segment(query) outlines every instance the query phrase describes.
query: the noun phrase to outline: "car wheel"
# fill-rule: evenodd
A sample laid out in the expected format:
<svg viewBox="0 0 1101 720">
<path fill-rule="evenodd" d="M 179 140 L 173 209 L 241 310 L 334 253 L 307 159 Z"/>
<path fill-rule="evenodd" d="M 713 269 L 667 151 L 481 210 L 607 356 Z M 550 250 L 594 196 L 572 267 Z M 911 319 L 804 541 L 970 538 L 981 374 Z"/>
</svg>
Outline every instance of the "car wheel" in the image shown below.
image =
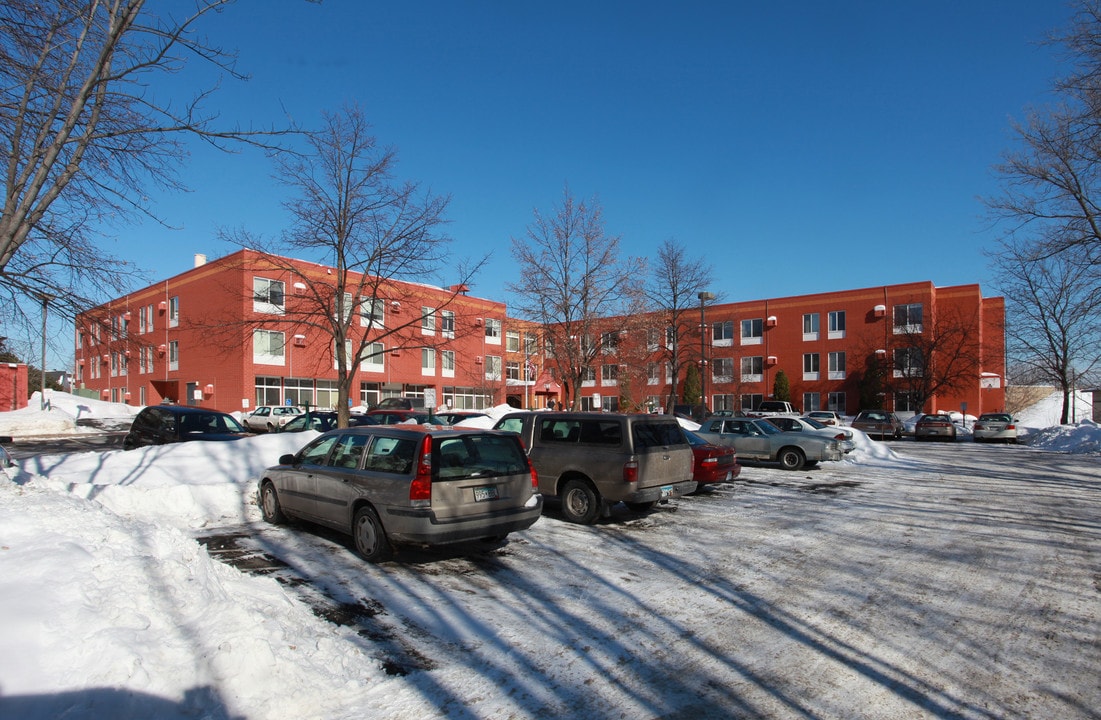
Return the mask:
<svg viewBox="0 0 1101 720">
<path fill-rule="evenodd" d="M 275 432 L 276 428 L 274 424 L 270 423 L 268 423 L 266 427 L 267 431 L 267 432 L 272 433 L 270 432 Z"/>
<path fill-rule="evenodd" d="M 262 484 L 260 495 L 260 503 L 263 519 L 267 522 L 273 524 L 282 524 L 287 520 L 281 508 L 276 491 L 272 483 L 269 481 Z"/>
<path fill-rule="evenodd" d="M 600 498 L 594 489 L 585 481 L 578 479 L 568 480 L 563 489 L 562 496 L 562 511 L 565 518 L 570 522 L 581 524 L 592 524 L 599 517 L 601 509 Z"/>
<path fill-rule="evenodd" d="M 382 524 L 373 508 L 366 506 L 361 508 L 356 512 L 353 523 L 352 533 L 356 550 L 367 561 L 373 563 L 381 562 L 390 558 L 392 554 L 392 548 L 386 536 Z"/>
<path fill-rule="evenodd" d="M 783 469 L 788 470 L 799 470 L 804 466 L 805 460 L 805 456 L 800 449 L 793 447 L 787 447 L 780 450 L 778 456 L 778 460 Z"/>
<path fill-rule="evenodd" d="M 656 506 L 657 501 L 648 501 L 646 502 L 625 502 L 625 505 L 631 510 L 635 512 L 644 512 L 649 510 Z"/>
</svg>

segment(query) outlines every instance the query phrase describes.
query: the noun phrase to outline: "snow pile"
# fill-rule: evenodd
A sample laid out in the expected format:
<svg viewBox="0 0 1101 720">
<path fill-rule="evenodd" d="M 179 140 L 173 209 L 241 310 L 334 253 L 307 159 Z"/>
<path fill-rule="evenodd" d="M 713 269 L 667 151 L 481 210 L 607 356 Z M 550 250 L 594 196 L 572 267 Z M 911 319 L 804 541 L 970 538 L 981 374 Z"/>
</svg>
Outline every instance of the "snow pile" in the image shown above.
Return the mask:
<svg viewBox="0 0 1101 720">
<path fill-rule="evenodd" d="M 1080 454 L 1101 452 L 1101 426 L 1091 420 L 1084 420 L 1076 424 L 1063 426 L 1057 425 L 1039 430 L 1032 430 L 1027 437 L 1027 442 L 1029 446 L 1051 451 Z"/>
<path fill-rule="evenodd" d="M 1014 415 L 1019 425 L 1029 430 L 1048 428 L 1059 425 L 1062 407 L 1062 393 L 1057 391 L 1052 393 L 1046 398 Z M 1072 409 L 1071 418 L 1072 422 L 1092 418 L 1093 400 L 1093 392 L 1076 392 Z"/>
<path fill-rule="evenodd" d="M 140 411 L 141 407 L 101 401 L 58 391 L 47 390 L 44 411 L 41 392 L 31 394 L 27 407 L 14 411 L 0 413 L 0 435 L 16 438 L 28 438 L 99 431 L 92 429 L 79 427 L 77 421 L 85 419 L 109 420 L 114 419 L 130 419 Z"/>
</svg>

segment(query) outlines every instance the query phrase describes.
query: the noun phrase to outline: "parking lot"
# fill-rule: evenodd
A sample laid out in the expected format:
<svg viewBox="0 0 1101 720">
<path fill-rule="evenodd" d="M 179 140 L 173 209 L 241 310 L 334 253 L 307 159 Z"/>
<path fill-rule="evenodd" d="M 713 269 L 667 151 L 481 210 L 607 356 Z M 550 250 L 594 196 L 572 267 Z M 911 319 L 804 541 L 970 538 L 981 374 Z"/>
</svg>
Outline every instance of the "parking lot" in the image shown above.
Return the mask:
<svg viewBox="0 0 1101 720">
<path fill-rule="evenodd" d="M 904 443 L 892 444 L 901 459 L 875 464 L 828 463 L 806 473 L 748 467 L 740 480 L 641 515 L 620 508 L 612 519 L 587 528 L 549 516 L 503 545 L 405 553 L 398 561 L 374 567 L 361 562 L 343 538 L 318 530 L 253 525 L 200 532 L 212 553 L 253 573 L 272 574 L 382 667 L 392 680 L 365 691 L 385 708 L 384 693 L 400 691 L 403 700 L 390 717 L 516 717 L 585 715 L 598 718 L 786 717 L 877 717 L 1049 718 L 1096 717 L 1101 703 L 1101 468 L 1096 457 L 1037 452 L 1026 447 Z"/>
</svg>

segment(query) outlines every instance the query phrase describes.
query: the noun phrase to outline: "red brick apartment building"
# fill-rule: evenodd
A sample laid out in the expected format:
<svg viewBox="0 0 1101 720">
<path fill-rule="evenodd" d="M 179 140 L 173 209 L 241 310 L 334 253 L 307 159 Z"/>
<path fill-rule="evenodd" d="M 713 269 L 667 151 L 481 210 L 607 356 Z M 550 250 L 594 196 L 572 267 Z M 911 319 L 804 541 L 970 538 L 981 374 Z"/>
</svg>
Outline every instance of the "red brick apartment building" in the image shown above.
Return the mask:
<svg viewBox="0 0 1101 720">
<path fill-rule="evenodd" d="M 924 282 L 782 298 L 714 305 L 703 308 L 704 339 L 700 339 L 701 314 L 696 312 L 692 330 L 681 339 L 680 358 L 703 368 L 705 401 L 714 410 L 750 410 L 772 394 L 776 375 L 782 370 L 789 380 L 792 403 L 802 411 L 827 410 L 853 415 L 865 404 L 905 413 L 961 410 L 973 415 L 1005 408 L 1004 298 L 983 298 L 977 284 L 939 288 Z M 582 393 L 601 395 L 599 404 L 583 399 L 582 407 L 616 406 L 614 384 L 625 382 L 631 398 L 645 398 L 644 407 L 666 406 L 671 379 L 669 366 L 653 339 L 662 335 L 650 329 L 649 356 L 642 362 L 619 362 L 619 368 L 594 367 Z M 938 388 L 920 408 L 916 400 L 924 379 Z M 867 385 L 875 369 L 879 372 L 878 392 L 868 392 Z M 631 343 L 620 337 L 615 342 L 625 355 Z M 624 380 L 623 372 L 638 376 Z"/>
<path fill-rule="evenodd" d="M 337 402 L 335 361 L 330 336 L 308 328 L 285 313 L 307 289 L 295 276 L 315 274 L 319 286 L 331 279 L 332 268 L 285 258 L 297 270 L 290 274 L 258 252 L 244 250 L 208 263 L 203 260 L 184 273 L 112 301 L 76 318 L 75 383 L 112 401 L 143 405 L 167 401 L 245 412 L 259 405 L 288 403 L 330 408 Z M 681 359 L 706 368 L 706 398 L 713 409 L 750 408 L 771 394 L 776 372 L 782 369 L 790 380 L 793 401 L 804 409 L 834 409 L 851 415 L 860 409 L 860 381 L 871 358 L 887 369 L 882 405 L 902 411 L 915 410 L 906 390 L 891 376 L 903 372 L 914 337 L 933 337 L 942 316 L 965 320 L 976 358 L 961 389 L 937 394 L 924 409 L 981 411 L 1004 408 L 1004 304 L 1001 298 L 983 299 L 977 285 L 937 288 L 928 282 L 705 307 L 703 364 L 698 321 L 680 349 Z M 539 326 L 508 318 L 504 303 L 465 295 L 465 288 L 442 288 L 416 283 L 388 282 L 371 306 L 375 328 L 381 339 L 358 369 L 352 402 L 369 406 L 390 395 L 430 396 L 452 408 L 483 408 L 507 402 L 520 407 L 544 407 L 549 400 L 567 401 L 566 390 L 556 379 L 553 358 L 547 358 Z M 653 331 L 617 329 L 616 351 L 600 352 L 581 387 L 582 409 L 633 410 L 665 406 L 670 388 L 669 364 L 653 342 Z M 632 332 L 645 357 L 629 353 Z"/>
<path fill-rule="evenodd" d="M 76 318 L 76 385 L 96 391 L 104 400 L 142 405 L 171 402 L 209 407 L 224 411 L 248 411 L 259 405 L 288 403 L 326 408 L 337 404 L 336 371 L 331 336 L 293 319 L 290 311 L 299 297 L 312 291 L 300 277 L 314 275 L 319 286 L 331 281 L 332 268 L 282 257 L 275 262 L 259 252 L 244 250 L 208 263 L 198 255 L 194 269 L 112 301 Z M 506 308 L 503 303 L 467 296 L 464 288 L 441 288 L 417 283 L 387 282 L 372 305 L 372 331 L 383 340 L 370 346 L 371 355 L 360 364 L 351 402 L 368 405 L 385 397 L 403 395 L 422 397 L 431 389 L 439 403 L 455 408 L 481 408 L 509 400 L 522 404 L 526 387 L 520 379 L 524 350 L 534 346 L 530 336 L 522 347 L 518 331 L 505 331 Z"/>
</svg>

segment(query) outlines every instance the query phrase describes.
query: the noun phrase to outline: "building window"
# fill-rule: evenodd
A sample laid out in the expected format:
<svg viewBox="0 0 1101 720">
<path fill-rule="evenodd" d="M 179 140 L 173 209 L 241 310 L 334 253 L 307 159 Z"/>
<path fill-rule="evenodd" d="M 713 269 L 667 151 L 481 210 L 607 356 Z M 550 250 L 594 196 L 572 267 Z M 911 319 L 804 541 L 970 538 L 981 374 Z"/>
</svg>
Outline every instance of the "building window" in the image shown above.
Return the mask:
<svg viewBox="0 0 1101 720">
<path fill-rule="evenodd" d="M 379 342 L 373 342 L 367 344 L 364 348 L 360 363 L 361 370 L 372 372 L 381 372 L 385 370 L 385 347 L 383 343 Z"/>
<path fill-rule="evenodd" d="M 760 317 L 756 319 L 741 320 L 741 345 L 749 345 L 762 344 L 763 340 L 763 321 Z"/>
<path fill-rule="evenodd" d="M 500 319 L 485 318 L 485 336 L 487 344 L 492 344 L 501 345 L 502 323 Z"/>
<path fill-rule="evenodd" d="M 168 355 L 169 371 L 178 371 L 179 367 L 179 341 L 174 341 L 168 342 Z"/>
<path fill-rule="evenodd" d="M 836 352 L 830 352 L 828 355 L 828 380 L 844 380 L 846 377 L 846 354 L 843 350 Z"/>
<path fill-rule="evenodd" d="M 715 347 L 729 347 L 733 345 L 734 333 L 734 322 L 730 320 L 712 323 L 712 345 Z"/>
<path fill-rule="evenodd" d="M 661 366 L 659 363 L 651 362 L 647 364 L 646 369 L 647 385 L 656 385 L 660 384 L 660 370 Z"/>
<path fill-rule="evenodd" d="M 111 367 L 110 370 L 111 377 L 117 377 L 119 374 L 119 353 L 113 351 L 110 356 Z"/>
<path fill-rule="evenodd" d="M 282 281 L 273 280 L 257 277 L 253 278 L 253 311 L 260 313 L 283 314 L 285 309 L 285 297 L 284 292 L 285 286 Z"/>
<path fill-rule="evenodd" d="M 740 397 L 740 409 L 744 412 L 754 411 L 760 404 L 763 400 L 763 394 L 742 394 Z"/>
<path fill-rule="evenodd" d="M 582 367 L 581 377 L 583 386 L 595 386 L 596 378 L 595 368 L 590 366 Z"/>
<path fill-rule="evenodd" d="M 828 395 L 828 404 L 826 409 L 843 415 L 847 414 L 846 392 L 830 392 Z"/>
<path fill-rule="evenodd" d="M 803 341 L 815 341 L 819 339 L 819 329 L 820 317 L 819 313 L 809 313 L 803 315 Z"/>
<path fill-rule="evenodd" d="M 502 378 L 502 358 L 499 356 L 486 355 L 485 358 L 485 380 L 500 381 Z"/>
<path fill-rule="evenodd" d="M 922 360 L 922 354 L 920 348 L 912 347 L 898 348 L 894 350 L 894 365 L 893 374 L 895 378 L 912 377 L 922 377 L 924 364 Z"/>
<path fill-rule="evenodd" d="M 802 411 L 803 413 L 807 413 L 821 410 L 820 401 L 820 394 L 816 392 L 807 392 L 802 395 L 803 400 Z"/>
<path fill-rule="evenodd" d="M 618 384 L 618 365 L 612 364 L 606 364 L 601 366 L 601 386 L 612 386 Z"/>
<path fill-rule="evenodd" d="M 422 375 L 427 376 L 435 376 L 436 356 L 436 351 L 431 348 L 422 348 Z"/>
<path fill-rule="evenodd" d="M 761 382 L 763 378 L 763 357 L 759 356 L 745 357 L 741 358 L 741 382 Z"/>
<path fill-rule="evenodd" d="M 606 332 L 601 334 L 601 345 L 600 349 L 601 353 L 607 355 L 614 354 L 618 351 L 619 343 L 619 333 L 614 331 L 612 332 Z"/>
<path fill-rule="evenodd" d="M 440 330 L 444 338 L 455 338 L 455 316 L 453 311 L 447 310 L 443 310 L 440 314 Z"/>
<path fill-rule="evenodd" d="M 815 381 L 819 379 L 820 371 L 820 355 L 817 353 L 805 353 L 803 356 L 803 380 L 808 381 Z"/>
<path fill-rule="evenodd" d="M 177 327 L 179 323 L 180 304 L 178 295 L 169 299 L 168 318 L 168 323 L 169 327 Z"/>
<path fill-rule="evenodd" d="M 712 397 L 712 411 L 716 412 L 723 411 L 732 411 L 736 408 L 734 406 L 735 396 L 732 394 L 714 394 Z"/>
<path fill-rule="evenodd" d="M 430 307 L 422 307 L 421 310 L 422 315 L 421 320 L 421 329 L 422 335 L 435 335 L 436 323 L 435 309 Z"/>
<path fill-rule="evenodd" d="M 518 331 L 506 331 L 506 351 L 515 353 L 520 351 L 520 336 Z"/>
<path fill-rule="evenodd" d="M 718 383 L 726 383 L 733 382 L 734 376 L 734 362 L 733 358 L 714 358 L 712 361 L 712 381 Z"/>
<path fill-rule="evenodd" d="M 284 365 L 285 354 L 284 333 L 264 330 L 254 330 L 253 335 L 253 362 L 257 364 L 272 365 Z"/>
<path fill-rule="evenodd" d="M 828 317 L 828 339 L 843 339 L 846 335 L 846 315 L 845 311 L 830 311 Z"/>
<path fill-rule="evenodd" d="M 455 375 L 455 351 L 449 350 L 443 350 L 441 353 L 441 373 L 443 377 L 449 377 L 453 378 Z"/>
<path fill-rule="evenodd" d="M 385 300 L 378 298 L 361 298 L 360 309 L 360 325 L 366 327 L 381 328 L 385 326 Z"/>
<path fill-rule="evenodd" d="M 506 361 L 505 368 L 506 380 L 515 381 L 520 381 L 520 363 L 517 361 Z"/>
<path fill-rule="evenodd" d="M 923 330 L 923 306 L 919 303 L 910 303 L 912 304 L 896 305 L 894 308 L 894 334 L 904 334 L 921 333 Z"/>
<path fill-rule="evenodd" d="M 657 328 L 649 328 L 647 331 L 647 352 L 656 352 L 659 348 L 661 341 L 661 330 Z"/>
<path fill-rule="evenodd" d="M 524 353 L 529 356 L 537 355 L 537 336 L 533 333 L 524 333 Z"/>
<path fill-rule="evenodd" d="M 894 395 L 894 408 L 896 412 L 920 412 L 922 408 L 918 402 L 916 393 L 908 392 L 896 392 Z"/>
</svg>

